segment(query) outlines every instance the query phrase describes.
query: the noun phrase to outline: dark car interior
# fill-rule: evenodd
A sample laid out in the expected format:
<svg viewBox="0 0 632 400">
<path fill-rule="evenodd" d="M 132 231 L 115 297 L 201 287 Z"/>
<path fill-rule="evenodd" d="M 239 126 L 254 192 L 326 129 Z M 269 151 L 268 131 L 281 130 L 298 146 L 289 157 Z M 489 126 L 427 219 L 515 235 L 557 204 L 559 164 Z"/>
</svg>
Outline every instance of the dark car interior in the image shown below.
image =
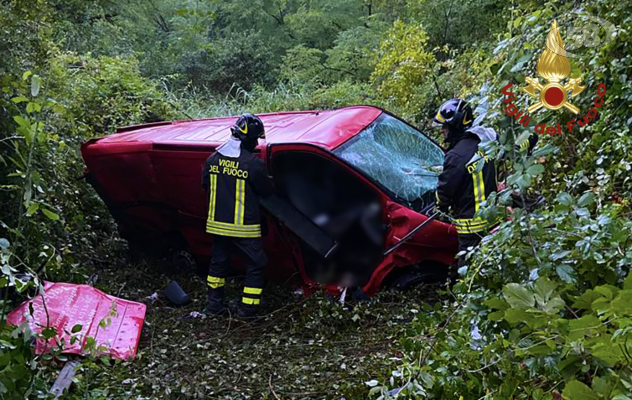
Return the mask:
<svg viewBox="0 0 632 400">
<path fill-rule="evenodd" d="M 303 238 L 303 254 L 306 272 L 311 279 L 321 283 L 332 283 L 344 286 L 361 286 L 369 280 L 374 269 L 382 258 L 385 230 L 382 219 L 382 208 L 379 196 L 375 190 L 360 179 L 358 175 L 335 161 L 314 153 L 298 151 L 289 151 L 275 154 L 272 159 L 270 169 L 275 179 L 278 195 L 289 203 L 337 244 L 336 248 L 325 256 L 314 250 L 314 247 Z"/>
</svg>

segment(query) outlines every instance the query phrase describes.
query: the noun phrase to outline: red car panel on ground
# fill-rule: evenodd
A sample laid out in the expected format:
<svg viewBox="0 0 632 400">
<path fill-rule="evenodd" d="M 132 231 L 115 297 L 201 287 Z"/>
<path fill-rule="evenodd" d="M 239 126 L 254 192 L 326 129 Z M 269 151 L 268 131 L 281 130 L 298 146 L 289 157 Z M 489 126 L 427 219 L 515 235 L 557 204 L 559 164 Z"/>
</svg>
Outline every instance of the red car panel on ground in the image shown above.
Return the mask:
<svg viewBox="0 0 632 400">
<path fill-rule="evenodd" d="M 41 333 L 47 327 L 55 328 L 57 335 L 48 341 L 38 340 L 36 344 L 36 353 L 41 354 L 53 346 L 63 344 L 63 352 L 73 354 L 85 354 L 88 337 L 95 340 L 95 350 L 100 348 L 99 355 L 108 354 L 116 358 L 123 359 L 133 358 L 136 354 L 146 311 L 144 304 L 121 299 L 104 293 L 88 285 L 45 282 L 45 293 L 23 303 L 8 315 L 7 323 L 18 326 L 26 322 L 32 332 Z M 75 325 L 81 325 L 81 329 L 73 334 L 72 330 Z M 74 342 L 70 340 L 73 336 L 77 338 Z M 34 312 L 30 315 L 31 306 Z"/>
</svg>

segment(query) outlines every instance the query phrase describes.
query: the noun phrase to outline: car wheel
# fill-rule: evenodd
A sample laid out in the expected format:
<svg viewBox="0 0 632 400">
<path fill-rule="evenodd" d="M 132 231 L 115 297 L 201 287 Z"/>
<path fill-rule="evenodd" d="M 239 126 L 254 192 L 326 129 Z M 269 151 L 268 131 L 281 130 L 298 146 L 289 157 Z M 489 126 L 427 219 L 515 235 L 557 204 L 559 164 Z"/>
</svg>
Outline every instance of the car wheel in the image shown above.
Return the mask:
<svg viewBox="0 0 632 400">
<path fill-rule="evenodd" d="M 440 263 L 424 263 L 424 264 L 395 269 L 387 277 L 382 287 L 400 291 L 406 291 L 424 283 L 436 283 L 445 282 L 449 275 L 449 267 Z"/>
<path fill-rule="evenodd" d="M 177 275 L 180 274 L 193 274 L 198 272 L 198 266 L 196 261 L 192 254 L 185 250 L 173 250 L 171 254 L 170 272 Z"/>
</svg>

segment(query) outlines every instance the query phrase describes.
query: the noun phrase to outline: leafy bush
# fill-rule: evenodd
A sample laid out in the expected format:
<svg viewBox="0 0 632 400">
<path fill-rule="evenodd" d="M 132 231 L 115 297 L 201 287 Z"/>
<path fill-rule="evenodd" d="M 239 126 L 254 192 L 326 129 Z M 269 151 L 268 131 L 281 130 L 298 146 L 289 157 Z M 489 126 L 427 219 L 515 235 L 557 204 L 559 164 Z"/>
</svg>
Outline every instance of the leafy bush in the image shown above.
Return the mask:
<svg viewBox="0 0 632 400">
<path fill-rule="evenodd" d="M 586 93 L 573 100 L 585 113 L 594 99 L 598 83 L 604 83 L 608 89 L 605 106 L 599 110 L 600 120 L 574 132 L 551 137 L 541 136 L 539 148 L 530 156 L 513 150 L 531 134 L 537 119 L 550 125 L 563 124 L 570 118 L 564 113 L 537 113 L 527 130 L 505 115 L 501 88 L 510 80 L 518 87 L 532 73 L 551 20 L 558 14 L 572 11 L 573 4 L 548 4 L 510 23 L 511 30 L 521 34 L 514 36 L 508 33 L 496 50 L 488 69 L 478 76 L 489 82 L 473 100 L 485 106 L 488 124 L 495 124 L 501 133 L 500 147 L 495 150 L 500 164 L 504 163 L 507 187 L 489 199 L 483 215 L 511 217 L 494 234 L 484 238 L 481 248 L 470 256 L 468 266 L 460 270 L 461 278 L 444 300 L 420 315 L 402 342 L 408 357 L 385 387 L 376 386 L 372 391 L 387 399 L 395 393 L 412 397 L 468 399 L 486 398 L 583 399 L 632 399 L 632 375 L 629 338 L 629 299 L 632 280 L 629 274 L 632 263 L 632 224 L 630 220 L 627 157 L 631 150 L 626 139 L 618 140 L 627 134 L 626 116 L 617 105 L 627 98 L 627 78 L 622 77 L 623 70 L 632 66 L 628 58 L 612 59 L 613 54 L 621 54 L 630 33 L 624 30 L 605 48 L 596 53 L 590 49 L 583 51 L 574 66 L 574 72 L 588 78 Z M 537 191 L 546 196 L 546 203 L 534 211 L 514 210 L 508 215 L 505 206 L 511 204 L 511 195 L 528 196 Z M 609 16 L 616 26 L 629 19 L 621 3 L 603 1 L 591 4 L 590 12 Z M 454 64 L 453 69 L 464 71 L 462 66 Z"/>
</svg>

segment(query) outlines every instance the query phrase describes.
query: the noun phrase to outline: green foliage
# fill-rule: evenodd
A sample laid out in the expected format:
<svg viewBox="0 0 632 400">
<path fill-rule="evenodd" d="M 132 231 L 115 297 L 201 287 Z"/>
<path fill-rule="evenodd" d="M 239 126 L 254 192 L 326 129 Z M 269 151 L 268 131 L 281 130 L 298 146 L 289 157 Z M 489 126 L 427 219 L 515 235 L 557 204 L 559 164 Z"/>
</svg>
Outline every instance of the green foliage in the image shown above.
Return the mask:
<svg viewBox="0 0 632 400">
<path fill-rule="evenodd" d="M 475 80 L 488 82 L 471 100 L 487 106 L 487 124 L 497 125 L 501 134 L 500 146 L 493 150 L 506 172 L 506 188 L 490 198 L 482 214 L 490 218 L 501 215 L 504 220 L 497 232 L 484 238 L 481 248 L 469 256 L 469 266 L 460 270 L 461 278 L 450 293 L 450 299 L 438 303 L 420 316 L 401 343 L 408 355 L 387 386 L 401 388 L 401 395 L 426 398 L 565 399 L 626 399 L 632 397 L 629 339 L 629 302 L 632 230 L 630 216 L 627 165 L 630 148 L 626 139 L 628 112 L 620 111 L 628 96 L 627 78 L 620 76 L 632 66 L 627 56 L 613 59 L 613 54 L 625 54 L 629 32 L 625 29 L 611 44 L 595 53 L 592 48 L 579 51 L 575 72 L 588 81 L 585 94 L 573 100 L 585 114 L 595 98 L 597 85 L 603 82 L 608 88 L 605 106 L 600 109 L 601 118 L 583 129 L 553 137 L 541 136 L 539 146 L 531 157 L 514 149 L 531 134 L 535 121 L 526 130 L 504 115 L 501 89 L 509 80 L 514 82 L 515 104 L 524 104 L 520 88 L 525 76 L 533 76 L 536 62 L 552 17 L 573 11 L 573 4 L 547 4 L 534 8 L 528 2 L 517 9 L 529 13 L 509 22 L 509 32 L 475 76 Z M 624 6 L 617 2 L 601 1 L 590 5 L 590 13 L 607 16 L 616 26 L 629 19 Z M 534 210 L 506 209 L 513 196 L 530 197 L 536 191 L 544 195 L 547 203 Z M 571 118 L 565 113 L 539 112 L 532 117 L 549 125 L 564 124 Z M 376 386 L 372 391 L 383 398 L 392 397 L 384 386 Z M 457 60 L 451 68 L 458 71 L 465 70 Z"/>
<path fill-rule="evenodd" d="M 157 82 L 149 80 L 140 74 L 138 62 L 135 58 L 114 58 L 105 56 L 97 58 L 64 53 L 52 59 L 49 72 L 50 95 L 66 107 L 60 116 L 62 120 L 56 120 L 55 124 L 61 137 L 64 133 L 78 135 L 76 139 L 80 142 L 88 136 L 110 134 L 118 127 L 126 125 L 159 121 L 173 119 L 179 117 L 173 106 L 165 97 Z"/>
<path fill-rule="evenodd" d="M 448 45 L 459 48 L 466 49 L 473 43 L 487 42 L 495 39 L 494 34 L 502 29 L 508 9 L 511 3 L 506 1 L 494 1 L 490 0 L 474 1 L 464 1 L 460 2 L 449 0 L 407 0 L 408 13 L 417 21 L 421 22 L 428 34 L 432 44 L 438 46 Z"/>
<path fill-rule="evenodd" d="M 396 21 L 388 33 L 388 37 L 380 46 L 379 60 L 371 77 L 372 81 L 377 83 L 380 95 L 386 98 L 394 98 L 400 105 L 405 107 L 409 105 L 411 98 L 411 88 L 418 86 L 431 75 L 435 60 L 435 56 L 426 50 L 426 44 L 428 40 L 428 36 L 419 24 L 407 24 L 401 21 Z"/>
</svg>

